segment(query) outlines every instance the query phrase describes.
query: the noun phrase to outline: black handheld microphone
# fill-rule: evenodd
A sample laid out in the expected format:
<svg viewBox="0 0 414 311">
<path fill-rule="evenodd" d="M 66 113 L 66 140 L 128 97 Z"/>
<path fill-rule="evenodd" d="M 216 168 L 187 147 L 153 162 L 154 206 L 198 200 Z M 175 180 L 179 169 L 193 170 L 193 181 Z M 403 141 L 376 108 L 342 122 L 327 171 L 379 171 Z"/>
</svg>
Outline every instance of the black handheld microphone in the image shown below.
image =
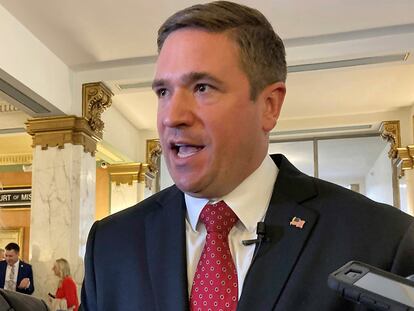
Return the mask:
<svg viewBox="0 0 414 311">
<path fill-rule="evenodd" d="M 247 240 L 243 240 L 242 243 L 245 247 L 246 246 L 254 244 L 259 244 L 268 240 L 268 238 L 266 238 L 266 227 L 264 222 L 258 222 L 257 224 L 257 228 L 256 232 L 257 234 L 257 238 L 255 239 Z"/>
</svg>

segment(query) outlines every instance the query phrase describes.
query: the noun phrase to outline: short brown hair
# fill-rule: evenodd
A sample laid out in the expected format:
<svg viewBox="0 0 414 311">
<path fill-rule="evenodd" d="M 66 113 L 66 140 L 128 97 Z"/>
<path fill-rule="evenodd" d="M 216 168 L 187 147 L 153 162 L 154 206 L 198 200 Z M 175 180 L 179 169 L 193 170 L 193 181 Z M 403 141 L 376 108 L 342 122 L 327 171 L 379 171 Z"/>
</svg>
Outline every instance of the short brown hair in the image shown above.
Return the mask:
<svg viewBox="0 0 414 311">
<path fill-rule="evenodd" d="M 9 251 L 13 250 L 17 253 L 21 252 L 20 251 L 20 249 L 19 245 L 13 242 L 9 243 L 5 246 L 5 248 L 8 252 Z"/>
<path fill-rule="evenodd" d="M 158 52 L 160 52 L 165 41 L 170 34 L 175 31 L 184 28 L 193 28 L 215 33 L 225 32 L 238 44 L 240 53 L 240 64 L 242 69 L 246 74 L 250 83 L 250 95 L 252 99 L 255 99 L 259 92 L 263 90 L 267 85 L 277 82 L 286 80 L 287 71 L 285 55 L 285 49 L 282 41 L 273 29 L 271 25 L 264 15 L 257 10 L 246 6 L 227 1 L 216 1 L 211 3 L 195 5 L 177 12 L 166 20 L 159 30 L 157 40 Z"/>
</svg>

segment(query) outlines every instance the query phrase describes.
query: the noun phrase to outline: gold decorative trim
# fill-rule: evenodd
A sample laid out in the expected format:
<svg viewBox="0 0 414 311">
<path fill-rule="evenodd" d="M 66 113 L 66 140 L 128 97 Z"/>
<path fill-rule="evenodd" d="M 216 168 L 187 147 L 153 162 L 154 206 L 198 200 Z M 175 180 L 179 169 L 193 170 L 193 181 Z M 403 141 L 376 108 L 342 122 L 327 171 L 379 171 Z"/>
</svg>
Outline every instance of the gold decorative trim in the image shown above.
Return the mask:
<svg viewBox="0 0 414 311">
<path fill-rule="evenodd" d="M 30 164 L 32 163 L 33 157 L 31 153 L 29 154 L 6 154 L 0 155 L 0 165 L 13 165 Z"/>
<path fill-rule="evenodd" d="M 30 184 L 12 184 L 14 185 L 9 185 L 3 186 L 3 189 L 13 189 L 26 188 L 30 188 L 33 186 Z"/>
<path fill-rule="evenodd" d="M 141 183 L 145 183 L 145 175 L 149 169 L 149 164 L 145 163 L 142 163 L 140 168 L 139 175 L 139 182 Z"/>
<path fill-rule="evenodd" d="M 92 83 L 82 84 L 82 113 L 83 117 L 87 120 L 90 127 L 98 136 L 102 137 L 104 127 L 104 123 L 101 119 L 101 116 L 104 111 L 111 106 L 113 93 L 101 82 L 96 82 Z"/>
<path fill-rule="evenodd" d="M 414 145 L 410 145 L 402 148 L 397 148 L 397 154 L 396 163 L 399 170 L 399 176 L 401 177 L 404 175 L 404 171 L 407 170 L 414 169 Z"/>
<path fill-rule="evenodd" d="M 20 111 L 19 109 L 12 105 L 4 101 L 0 101 L 0 112 L 2 113 L 13 112 Z"/>
<path fill-rule="evenodd" d="M 25 243 L 24 238 L 24 227 L 12 227 L 0 226 L 0 241 L 1 245 L 6 245 L 11 242 L 17 243 L 20 247 L 20 257 L 23 258 L 24 256 L 24 247 Z"/>
<path fill-rule="evenodd" d="M 151 140 L 147 140 L 146 147 L 146 161 L 148 164 L 148 168 L 151 173 L 156 174 L 159 172 L 159 160 L 162 153 L 162 151 L 159 139 L 149 139 Z"/>
<path fill-rule="evenodd" d="M 108 165 L 108 170 L 110 177 L 111 182 L 115 182 L 117 184 L 115 185 L 125 184 L 132 185 L 134 181 L 139 181 L 139 176 L 141 172 L 141 163 L 129 163 L 125 164 L 118 164 Z"/>
<path fill-rule="evenodd" d="M 145 174 L 145 187 L 154 193 L 158 192 L 160 189 L 160 159 L 162 151 L 159 139 L 151 139 L 146 141 L 146 161 L 148 164 L 148 168 Z"/>
<path fill-rule="evenodd" d="M 59 116 L 57 117 L 50 117 L 30 119 L 25 123 L 27 127 L 27 131 L 33 138 L 33 146 L 40 145 L 44 151 L 50 147 L 56 147 L 63 149 L 66 142 L 74 145 L 82 145 L 85 152 L 89 152 L 93 157 L 95 154 L 97 142 L 102 137 L 90 129 L 87 119 L 82 117 L 70 116 Z"/>
<path fill-rule="evenodd" d="M 383 139 L 387 141 L 391 144 L 391 147 L 388 153 L 389 158 L 394 159 L 397 157 L 397 148 L 401 147 L 400 121 L 396 120 L 392 121 L 384 121 L 382 122 L 379 130 Z"/>
</svg>

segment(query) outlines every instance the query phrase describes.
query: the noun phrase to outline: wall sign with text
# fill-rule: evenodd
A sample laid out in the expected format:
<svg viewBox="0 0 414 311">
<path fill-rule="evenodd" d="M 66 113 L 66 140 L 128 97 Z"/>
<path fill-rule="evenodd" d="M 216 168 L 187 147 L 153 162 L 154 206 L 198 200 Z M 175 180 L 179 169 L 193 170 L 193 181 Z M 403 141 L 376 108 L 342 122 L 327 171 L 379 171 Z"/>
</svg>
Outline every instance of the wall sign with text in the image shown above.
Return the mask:
<svg viewBox="0 0 414 311">
<path fill-rule="evenodd" d="M 17 189 L 6 189 L 0 190 L 0 207 L 30 207 L 31 203 L 31 188 L 19 188 Z"/>
</svg>

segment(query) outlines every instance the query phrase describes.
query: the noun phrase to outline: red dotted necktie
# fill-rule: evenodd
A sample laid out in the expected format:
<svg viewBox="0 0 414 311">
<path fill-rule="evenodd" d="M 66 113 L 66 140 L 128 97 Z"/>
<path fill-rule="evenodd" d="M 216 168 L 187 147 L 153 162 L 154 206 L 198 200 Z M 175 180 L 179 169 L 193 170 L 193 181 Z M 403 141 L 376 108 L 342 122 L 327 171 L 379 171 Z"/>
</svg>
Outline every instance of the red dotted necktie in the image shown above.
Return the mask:
<svg viewBox="0 0 414 311">
<path fill-rule="evenodd" d="M 190 296 L 190 307 L 192 311 L 225 310 L 236 310 L 238 299 L 238 284 L 237 271 L 231 255 L 228 240 L 228 234 L 238 219 L 235 213 L 222 201 L 215 204 L 207 204 L 201 212 L 199 220 L 205 224 L 207 232 L 206 240 L 195 274 Z"/>
</svg>

